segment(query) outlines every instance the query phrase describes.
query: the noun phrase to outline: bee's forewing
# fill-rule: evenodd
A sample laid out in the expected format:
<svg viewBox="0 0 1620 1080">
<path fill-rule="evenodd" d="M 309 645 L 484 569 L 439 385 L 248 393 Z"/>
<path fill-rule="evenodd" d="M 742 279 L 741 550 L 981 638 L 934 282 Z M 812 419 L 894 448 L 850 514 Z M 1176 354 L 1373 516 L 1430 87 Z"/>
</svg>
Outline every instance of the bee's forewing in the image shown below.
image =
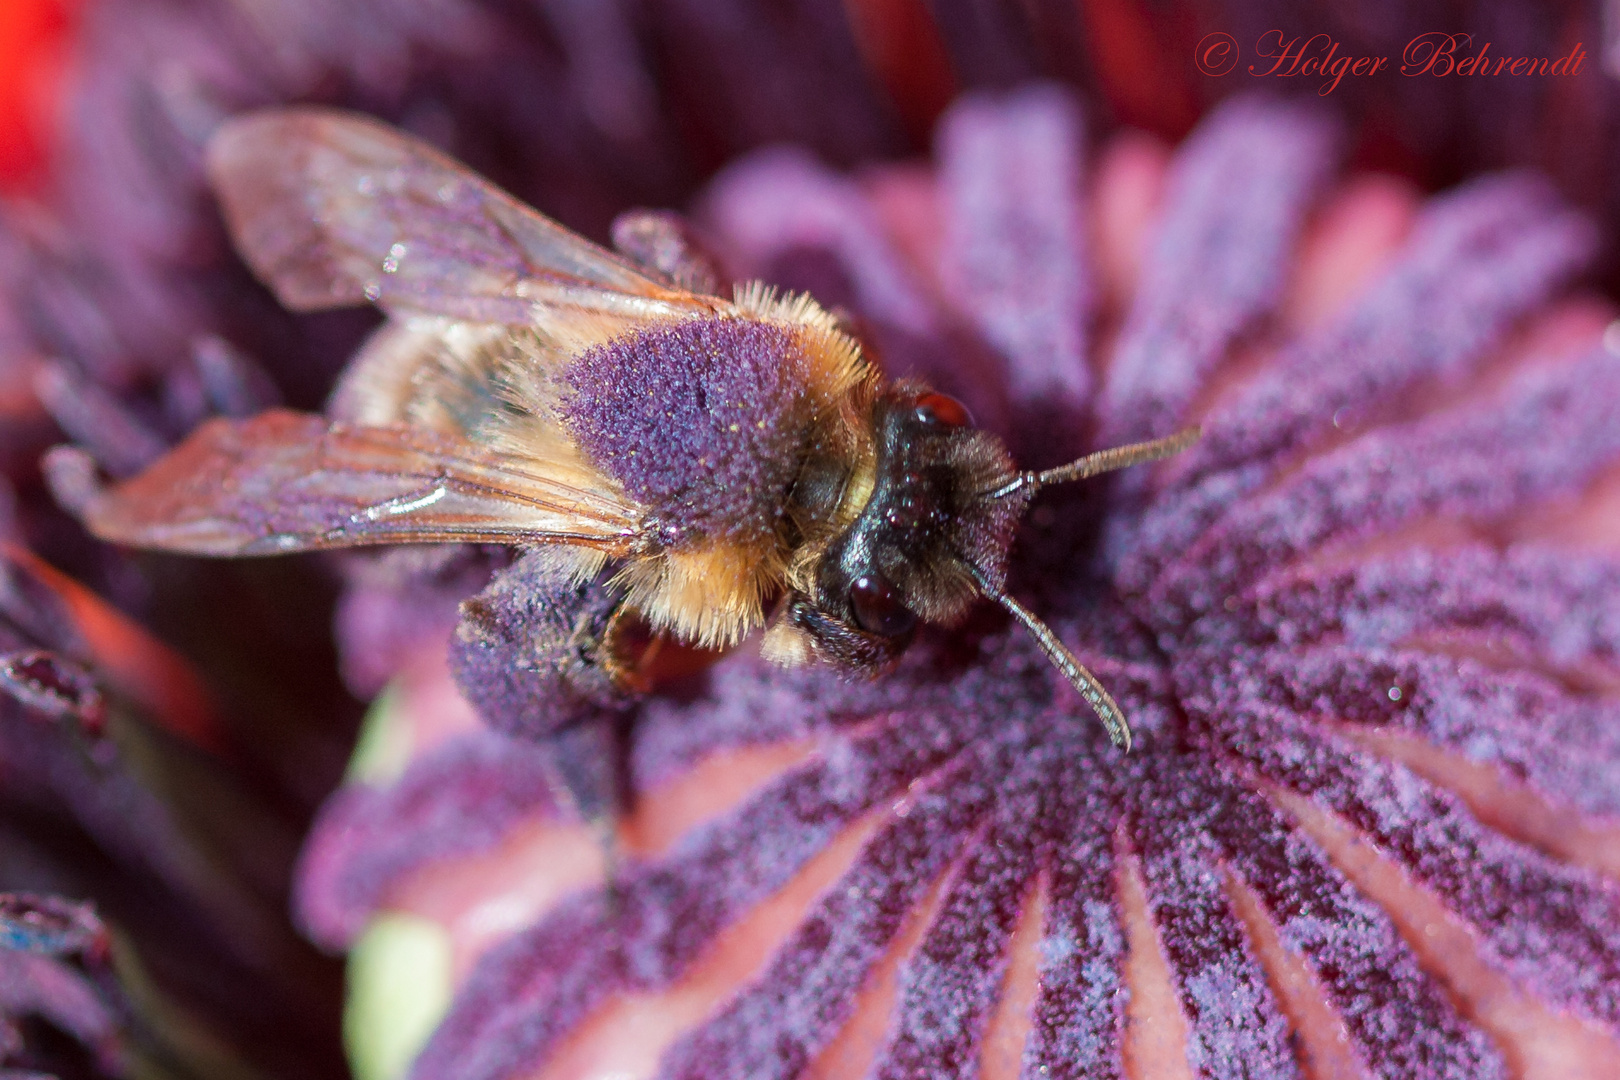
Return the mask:
<svg viewBox="0 0 1620 1080">
<path fill-rule="evenodd" d="M 584 313 L 636 320 L 707 311 L 719 302 L 654 281 L 626 261 L 550 221 L 421 141 L 360 115 L 318 108 L 292 108 L 251 113 L 223 124 L 208 148 L 208 170 L 236 245 L 253 269 L 290 309 L 311 310 L 376 302 L 391 310 L 440 314 L 478 322 L 518 325 Z"/>
<path fill-rule="evenodd" d="M 317 549 L 409 542 L 573 543 L 620 555 L 630 553 L 639 535 L 636 505 L 605 487 L 585 487 L 546 475 L 543 463 L 515 460 L 455 438 L 411 428 L 333 425 L 320 416 L 277 410 L 246 420 L 213 419 L 141 475 L 99 494 L 83 511 L 84 522 L 96 536 L 111 542 L 190 554 L 221 556 L 266 555 Z"/>
</svg>

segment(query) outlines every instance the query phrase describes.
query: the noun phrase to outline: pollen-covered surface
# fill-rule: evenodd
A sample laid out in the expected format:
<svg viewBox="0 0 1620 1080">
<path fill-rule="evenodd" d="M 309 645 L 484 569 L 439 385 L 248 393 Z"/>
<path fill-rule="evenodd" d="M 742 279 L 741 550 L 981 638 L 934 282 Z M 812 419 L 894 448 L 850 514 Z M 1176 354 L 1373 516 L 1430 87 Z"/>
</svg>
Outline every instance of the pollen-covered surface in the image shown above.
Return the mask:
<svg viewBox="0 0 1620 1080">
<path fill-rule="evenodd" d="M 555 547 L 530 551 L 496 576 L 483 591 L 463 602 L 449 649 L 450 670 L 463 696 L 496 730 L 522 738 L 542 739 L 567 728 L 615 713 L 625 704 L 625 696 L 604 664 L 596 661 L 597 646 L 603 642 L 620 599 L 596 575 L 582 578 L 573 560 L 559 555 Z"/>
<path fill-rule="evenodd" d="M 1219 110 L 1181 151 L 1113 357 L 1069 424 L 1151 438 L 1199 419 L 1205 441 L 1157 473 L 1038 498 L 1012 557 L 1009 589 L 1040 612 L 1117 699 L 1137 737 L 1129 756 L 1114 750 L 1092 713 L 1022 632 L 986 614 L 950 634 L 925 634 L 890 677 L 853 685 L 821 670 L 778 671 L 744 651 L 640 705 L 631 772 L 643 791 L 677 781 L 699 762 L 740 746 L 801 741 L 809 752 L 657 853 L 620 866 L 614 890 L 573 893 L 481 954 L 411 1073 L 418 1080 L 514 1080 L 535 1074 L 612 1002 L 678 989 L 719 943 L 853 828 L 868 830 L 849 862 L 714 1004 L 664 1042 L 651 1076 L 789 1080 L 814 1068 L 897 940 L 915 940 L 900 962 L 869 1076 L 973 1077 L 1005 984 L 1010 942 L 1031 894 L 1044 896 L 1021 1069 L 1023 1078 L 1125 1078 L 1130 930 L 1118 878 L 1136 866 L 1185 1030 L 1189 1074 L 1205 1080 L 1307 1076 L 1286 1003 L 1231 897 L 1244 888 L 1315 983 L 1368 1076 L 1436 1080 L 1549 1077 L 1459 991 L 1273 795 L 1288 790 L 1348 824 L 1381 859 L 1471 931 L 1481 965 L 1620 1046 L 1620 887 L 1611 879 L 1478 820 L 1460 795 L 1368 749 L 1358 732 L 1396 732 L 1485 767 L 1579 826 L 1613 831 L 1620 809 L 1616 547 L 1573 552 L 1549 540 L 1514 539 L 1544 506 L 1568 504 L 1619 463 L 1620 359 L 1595 339 L 1464 395 L 1527 318 L 1560 295 L 1591 253 L 1591 230 L 1528 176 L 1491 176 L 1423 204 L 1408 237 L 1332 317 L 1302 330 L 1288 324 L 1285 284 L 1326 178 L 1321 154 L 1338 136 L 1323 115 L 1249 100 Z M 928 364 L 976 366 L 986 350 L 1037 343 L 1013 361 L 1062 361 L 1095 293 L 1068 252 L 1024 317 L 1065 323 L 964 344 L 963 328 L 1004 326 L 1009 298 L 932 287 L 955 273 L 899 254 L 859 185 L 778 153 L 736 167 L 714 190 L 716 233 L 744 267 L 841 266 L 851 305 L 881 339 L 931 343 Z M 509 797 L 530 759 L 473 750 L 416 762 L 393 789 L 347 794 L 316 833 L 316 851 L 338 851 L 328 831 L 369 820 L 388 856 L 321 860 L 304 883 L 304 905 L 337 933 L 360 923 L 439 848 L 385 840 L 381 808 L 404 799 L 415 823 L 440 790 L 446 820 L 465 816 L 474 845 L 547 807 L 517 808 Z M 1015 160 L 1054 172 L 1023 189 L 1053 192 L 1076 167 L 1023 144 L 1079 119 L 1045 92 L 978 99 L 941 147 L 941 173 L 961 193 Z M 1210 383 L 1257 326 L 1280 338 L 1265 364 L 1219 395 Z M 935 225 L 957 239 L 939 258 L 1003 266 L 1005 252 L 965 252 L 959 245 L 1013 243 L 980 220 Z M 709 446 L 703 429 L 652 435 L 659 447 Z M 985 214 L 978 197 L 931 202 L 941 213 Z M 1048 385 L 1087 386 L 1071 372 Z"/>
<path fill-rule="evenodd" d="M 548 752 L 536 744 L 482 731 L 449 740 L 445 745 L 418 758 L 406 776 L 383 788 L 357 782 L 341 791 L 324 810 L 325 829 L 302 853 L 300 879 L 325 884 L 325 889 L 305 891 L 299 908 L 304 930 L 316 941 L 335 949 L 353 940 L 363 928 L 363 913 L 384 903 L 386 884 L 426 862 L 493 847 L 516 824 L 532 816 L 553 813 L 553 776 Z"/>
<path fill-rule="evenodd" d="M 564 376 L 573 389 L 560 407 L 565 422 L 588 457 L 621 483 L 633 498 L 647 506 L 658 522 L 662 541 L 671 546 L 704 538 L 756 542 L 772 533 L 809 438 L 816 404 L 806 390 L 809 363 L 799 331 L 789 325 L 746 318 L 706 317 L 671 322 L 638 331 L 588 350 L 569 364 Z"/>
</svg>

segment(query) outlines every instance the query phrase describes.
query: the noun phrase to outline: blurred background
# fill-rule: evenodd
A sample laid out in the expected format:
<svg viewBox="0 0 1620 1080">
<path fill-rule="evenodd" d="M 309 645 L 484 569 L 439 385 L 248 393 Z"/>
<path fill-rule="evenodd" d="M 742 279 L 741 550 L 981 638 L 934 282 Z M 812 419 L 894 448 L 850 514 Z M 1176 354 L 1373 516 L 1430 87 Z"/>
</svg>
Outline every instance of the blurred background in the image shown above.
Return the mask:
<svg viewBox="0 0 1620 1080">
<path fill-rule="evenodd" d="M 39 191 L 64 107 L 64 81 L 84 81 L 83 64 L 185 66 L 185 46 L 213 36 L 204 23 L 240 18 L 246 30 L 284 38 L 278 55 L 255 57 L 282 91 L 320 100 L 356 100 L 405 117 L 438 104 L 470 109 L 469 90 L 483 82 L 485 110 L 497 107 L 502 81 L 537 92 L 507 106 L 541 116 L 557 92 L 575 97 L 582 129 L 528 150 L 549 173 L 571 157 L 617 183 L 593 206 L 560 189 L 550 210 L 579 227 L 603 226 L 615 198 L 642 193 L 671 202 L 730 156 L 759 143 L 788 139 L 811 146 L 836 164 L 923 151 L 938 113 L 963 90 L 1010 86 L 1034 78 L 1058 78 L 1084 90 L 1106 126 L 1133 125 L 1172 139 L 1185 133 L 1213 101 L 1258 83 L 1247 71 L 1262 43 L 1323 38 L 1342 56 L 1388 56 L 1397 68 L 1406 46 L 1426 34 L 1468 35 L 1473 51 L 1490 42 L 1490 56 L 1559 57 L 1580 46 L 1587 59 L 1575 78 L 1443 75 L 1347 77 L 1327 96 L 1359 121 L 1358 162 L 1442 185 L 1478 168 L 1533 163 L 1590 206 L 1613 208 L 1618 197 L 1604 181 L 1614 153 L 1614 13 L 1598 2 L 1320 2 L 1208 0 L 783 0 L 752 4 L 705 0 L 534 0 L 530 3 L 371 1 L 338 16 L 298 2 L 156 4 L 123 0 L 8 0 L 0 9 L 0 179 L 7 192 Z M 1239 49 L 1236 69 L 1218 76 L 1196 58 L 1210 35 L 1228 35 Z M 129 19 L 157 24 L 195 19 L 189 30 L 153 35 L 115 42 L 102 36 Z M 453 72 L 459 58 L 516 59 L 525 54 L 547 70 Z M 320 37 L 321 28 L 359 30 L 368 16 L 398 22 L 376 40 Z M 1324 81 L 1303 76 L 1267 79 L 1264 88 L 1280 94 L 1318 95 Z M 521 40 L 475 41 L 495 22 Z M 246 84 L 265 71 L 231 73 Z"/>
<path fill-rule="evenodd" d="M 1620 284 L 1620 188 L 1609 181 L 1620 145 L 1615 16 L 1594 0 L 1530 4 L 1502 0 L 381 0 L 0 0 L 0 537 L 7 574 L 0 592 L 0 654 L 65 657 L 60 666 L 12 669 L 0 710 L 0 888 L 92 899 L 114 928 L 112 959 L 81 950 L 62 961 L 102 1012 L 20 1008 L 0 990 L 0 1069 L 14 1043 L 16 1063 L 65 1076 L 127 1075 L 137 1059 L 178 1075 L 339 1076 L 340 967 L 302 942 L 286 916 L 290 870 L 308 818 L 341 776 L 374 677 L 339 656 L 330 631 L 342 575 L 320 560 L 219 564 L 119 554 L 92 543 L 47 493 L 38 463 L 45 448 L 68 439 L 89 446 L 112 475 L 132 473 L 211 412 L 249 412 L 273 403 L 316 409 L 374 314 L 286 315 L 231 254 L 199 172 L 201 145 L 224 115 L 277 102 L 323 102 L 364 109 L 426 137 L 569 226 L 604 241 L 613 216 L 631 205 L 682 206 L 726 161 L 769 143 L 796 142 L 838 169 L 927 155 L 934 122 L 957 94 L 1045 78 L 1076 88 L 1093 141 L 1125 126 L 1177 140 L 1222 96 L 1255 89 L 1322 99 L 1352 121 L 1351 167 L 1397 172 L 1435 191 L 1478 169 L 1536 167 L 1606 224 L 1602 283 Z M 1411 42 L 1428 34 L 1462 35 L 1498 56 L 1586 57 L 1576 74 L 1540 77 L 1382 74 L 1339 81 L 1250 75 L 1261 41 L 1320 40 L 1342 57 L 1389 56 L 1397 69 Z M 1229 35 L 1239 59 L 1224 75 L 1199 65 L 1212 35 Z M 128 1036 L 127 1010 L 164 1018 L 162 1033 Z M 126 988 L 111 991 L 95 972 L 111 962 Z M 106 691 L 105 708 L 74 689 L 85 679 Z"/>
</svg>

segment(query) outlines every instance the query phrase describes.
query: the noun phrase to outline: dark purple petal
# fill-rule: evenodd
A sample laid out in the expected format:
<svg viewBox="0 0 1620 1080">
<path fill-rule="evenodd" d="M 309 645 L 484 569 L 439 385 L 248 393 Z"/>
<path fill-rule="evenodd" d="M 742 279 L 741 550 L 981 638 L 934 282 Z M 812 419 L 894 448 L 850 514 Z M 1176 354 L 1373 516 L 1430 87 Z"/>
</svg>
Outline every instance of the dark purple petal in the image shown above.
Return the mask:
<svg viewBox="0 0 1620 1080">
<path fill-rule="evenodd" d="M 358 782 L 342 789 L 321 811 L 300 858 L 296 904 L 301 922 L 312 938 L 327 948 L 338 949 L 350 944 L 393 885 L 414 869 L 438 859 L 490 850 L 520 821 L 555 814 L 552 791 L 555 780 L 552 748 L 480 731 L 455 738 L 412 763 L 403 775 L 384 788 Z"/>
<path fill-rule="evenodd" d="M 1237 794 L 1189 759 L 1179 768 L 1156 777 L 1160 782 L 1137 794 L 1141 814 L 1130 830 L 1139 843 L 1150 909 L 1189 1024 L 1188 1061 L 1196 1071 L 1213 1076 L 1296 1077 L 1298 1068 L 1288 1041 L 1288 1030 L 1272 991 L 1228 899 L 1206 821 Z"/>
<path fill-rule="evenodd" d="M 1210 610 L 1218 597 L 1235 592 L 1261 574 L 1313 549 L 1369 535 L 1429 516 L 1484 522 L 1499 519 L 1524 503 L 1577 489 L 1620 453 L 1620 424 L 1614 423 L 1613 403 L 1620 394 L 1620 358 L 1602 348 L 1577 362 L 1522 375 L 1505 390 L 1505 403 L 1495 409 L 1457 408 L 1416 422 L 1377 430 L 1337 450 L 1319 456 L 1273 490 L 1229 509 L 1222 520 L 1168 567 L 1151 589 L 1154 598 L 1200 613 Z M 1415 469 L 1416 461 L 1435 463 Z"/>
<path fill-rule="evenodd" d="M 1461 379 L 1521 316 L 1542 302 L 1588 260 L 1594 242 L 1588 221 L 1560 209 L 1542 183 L 1525 175 L 1487 177 L 1432 202 L 1424 211 L 1400 259 L 1336 323 L 1285 349 L 1274 365 L 1231 403 L 1207 419 L 1203 440 L 1186 455 L 1184 478 L 1144 513 L 1140 526 L 1117 534 L 1113 549 L 1127 555 L 1120 565 L 1121 583 L 1130 591 L 1145 590 L 1165 558 L 1187 546 L 1233 503 L 1276 474 L 1301 448 L 1339 425 L 1364 422 L 1372 411 L 1388 407 L 1395 393 L 1430 379 Z"/>
<path fill-rule="evenodd" d="M 1620 896 L 1590 871 L 1567 866 L 1479 826 L 1457 798 L 1420 779 L 1401 766 L 1381 762 L 1329 738 L 1297 730 L 1280 711 L 1266 705 L 1241 719 L 1291 736 L 1228 742 L 1270 776 L 1332 806 L 1381 845 L 1479 932 L 1496 955 L 1488 957 L 1551 1004 L 1575 1008 L 1610 1025 L 1620 1025 Z"/>
<path fill-rule="evenodd" d="M 1479 547 L 1440 552 L 1419 549 L 1397 559 L 1382 559 L 1331 572 L 1294 574 L 1261 583 L 1252 599 L 1247 598 L 1233 621 L 1254 620 L 1263 637 L 1289 644 L 1312 642 L 1332 633 L 1355 645 L 1394 645 L 1419 634 L 1458 633 L 1481 640 L 1510 641 L 1527 656 L 1552 666 L 1567 667 L 1586 661 L 1611 662 L 1620 654 L 1620 570 L 1611 559 L 1536 545 L 1519 545 L 1502 552 Z"/>
<path fill-rule="evenodd" d="M 1037 867 L 1035 849 L 1042 809 L 1039 788 L 1029 790 L 1028 770 L 1020 770 L 1024 775 L 1013 786 L 1026 789 L 1002 800 L 994 816 L 966 845 L 945 886 L 946 892 L 928 931 L 902 968 L 900 994 L 895 1019 L 872 1070 L 878 1080 L 965 1074 L 973 1068 L 985 1022 L 1001 988 L 1008 961 L 1007 951 L 1019 912 L 1030 890 Z M 1043 782 L 1051 774 L 1040 771 Z"/>
<path fill-rule="evenodd" d="M 1107 392 L 1098 409 L 1104 419 L 1103 446 L 1167 435 L 1183 423 L 1191 398 L 1238 340 L 1276 307 L 1285 284 L 1288 263 L 1313 200 L 1318 197 L 1338 158 L 1338 133 L 1327 117 L 1304 107 L 1239 96 L 1218 107 L 1178 153 L 1168 183 L 1165 206 L 1110 367 Z"/>
<path fill-rule="evenodd" d="M 1434 200 L 1421 213 L 1401 259 L 1336 324 L 1294 346 L 1231 408 L 1231 418 L 1211 428 L 1188 468 L 1191 477 L 1298 448 L 1306 439 L 1348 422 L 1344 412 L 1378 407 L 1389 394 L 1431 377 L 1454 381 L 1517 319 L 1543 301 L 1589 261 L 1595 239 L 1590 221 L 1563 208 L 1543 181 L 1525 174 L 1485 176 Z"/>
<path fill-rule="evenodd" d="M 1258 893 L 1285 946 L 1308 960 L 1322 981 L 1324 992 L 1372 1068 L 1380 1075 L 1432 1076 L 1437 1080 L 1481 1080 L 1506 1076 L 1506 1062 L 1484 1033 L 1460 1016 L 1451 1001 L 1424 973 L 1386 914 L 1359 895 L 1313 846 L 1294 836 L 1290 825 L 1265 802 L 1248 792 L 1232 792 L 1204 826 L 1220 847 L 1227 867 Z"/>
<path fill-rule="evenodd" d="M 956 105 L 942 120 L 938 137 L 941 185 L 946 217 L 941 273 L 963 313 L 1005 361 L 1004 379 L 1007 395 L 1018 405 L 1074 410 L 1087 404 L 1093 379 L 1085 355 L 1091 288 L 1087 275 L 1080 199 L 1084 134 L 1077 106 L 1066 92 L 1055 87 L 1036 87 L 1002 98 L 969 97 Z"/>
<path fill-rule="evenodd" d="M 1102 828 L 1112 815 L 1095 805 L 1085 805 L 1073 820 L 1076 827 L 1068 845 L 1057 849 L 1051 861 L 1051 895 L 1040 945 L 1040 978 L 1021 1075 L 1059 1080 L 1112 1080 L 1123 1075 L 1120 1034 L 1127 995 L 1121 971 L 1127 947 L 1115 893 L 1115 868 L 1111 831 Z"/>
<path fill-rule="evenodd" d="M 1341 646 L 1325 646 L 1267 655 L 1232 667 L 1226 676 L 1235 692 L 1252 701 L 1267 701 L 1306 718 L 1390 728 L 1419 735 L 1435 745 L 1454 750 L 1470 761 L 1495 765 L 1509 777 L 1528 783 L 1543 799 L 1599 816 L 1620 814 L 1620 711 L 1605 698 L 1573 693 L 1541 676 L 1421 652 Z"/>
<path fill-rule="evenodd" d="M 961 762 L 914 789 L 866 845 L 836 887 L 826 892 L 756 981 L 705 1024 L 671 1048 L 660 1067 L 660 1079 L 792 1080 L 848 1017 L 864 976 L 899 930 L 905 912 L 917 903 L 988 807 L 987 762 Z"/>
<path fill-rule="evenodd" d="M 783 885 L 793 873 L 859 815 L 890 793 L 943 766 L 960 754 L 969 734 L 937 719 L 898 716 L 828 746 L 818 758 L 784 775 L 741 807 L 689 834 L 665 861 L 626 870 L 619 884 L 614 916 L 605 916 L 601 894 L 568 902 L 534 928 L 497 947 L 482 960 L 413 1069 L 413 1077 L 497 1078 L 536 1060 L 595 1005 L 617 989 L 666 986 L 739 914 Z M 752 838 L 768 833 L 772 842 L 762 845 Z"/>
</svg>

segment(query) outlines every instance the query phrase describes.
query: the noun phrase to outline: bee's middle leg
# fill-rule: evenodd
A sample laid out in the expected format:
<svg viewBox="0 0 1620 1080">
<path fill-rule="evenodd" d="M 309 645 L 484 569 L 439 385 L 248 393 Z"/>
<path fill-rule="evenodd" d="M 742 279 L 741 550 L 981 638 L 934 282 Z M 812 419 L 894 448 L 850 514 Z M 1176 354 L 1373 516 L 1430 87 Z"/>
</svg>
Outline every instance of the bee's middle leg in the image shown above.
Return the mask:
<svg viewBox="0 0 1620 1080">
<path fill-rule="evenodd" d="M 459 689 L 490 728 L 515 737 L 544 740 L 552 746 L 558 790 L 586 820 L 610 828 L 626 803 L 626 736 L 634 695 L 626 680 L 627 667 L 613 653 L 624 619 L 623 598 L 608 587 L 606 572 L 589 581 L 577 581 L 564 553 L 542 547 L 523 555 L 478 594 L 461 604 L 461 618 L 450 646 L 450 667 Z"/>
</svg>

